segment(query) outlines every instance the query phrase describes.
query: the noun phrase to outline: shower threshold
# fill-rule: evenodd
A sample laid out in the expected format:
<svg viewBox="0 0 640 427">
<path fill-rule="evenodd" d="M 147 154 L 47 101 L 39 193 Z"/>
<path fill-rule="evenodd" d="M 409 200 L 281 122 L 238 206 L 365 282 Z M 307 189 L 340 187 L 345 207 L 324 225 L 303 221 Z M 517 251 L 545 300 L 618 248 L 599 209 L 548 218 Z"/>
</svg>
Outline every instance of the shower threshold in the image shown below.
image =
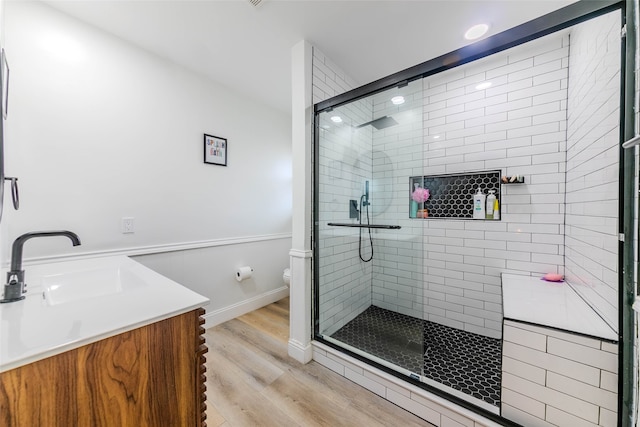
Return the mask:
<svg viewBox="0 0 640 427">
<path fill-rule="evenodd" d="M 409 316 L 374 306 L 370 307 L 329 337 L 325 335 L 323 338 L 382 365 L 460 398 L 495 414 L 499 414 L 501 373 L 501 340 L 480 335 Z"/>
</svg>

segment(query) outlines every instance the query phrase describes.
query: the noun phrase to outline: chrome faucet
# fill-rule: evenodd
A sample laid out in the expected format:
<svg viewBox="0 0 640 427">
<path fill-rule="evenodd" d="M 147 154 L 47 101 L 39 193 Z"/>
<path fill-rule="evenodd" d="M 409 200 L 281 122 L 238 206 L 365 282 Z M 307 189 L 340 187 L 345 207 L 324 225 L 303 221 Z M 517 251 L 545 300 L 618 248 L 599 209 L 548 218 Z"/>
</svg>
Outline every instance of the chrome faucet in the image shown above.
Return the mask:
<svg viewBox="0 0 640 427">
<path fill-rule="evenodd" d="M 81 244 L 79 237 L 74 232 L 63 230 L 61 231 L 52 231 L 34 232 L 26 233 L 16 238 L 12 246 L 12 250 L 10 271 L 7 274 L 7 281 L 4 287 L 4 297 L 0 299 L 0 303 L 5 303 L 18 301 L 25 298 L 24 293 L 26 293 L 26 284 L 24 280 L 24 276 L 25 272 L 22 268 L 22 256 L 24 243 L 29 239 L 37 237 L 64 236 L 69 238 L 72 242 L 73 246 L 77 246 Z"/>
</svg>

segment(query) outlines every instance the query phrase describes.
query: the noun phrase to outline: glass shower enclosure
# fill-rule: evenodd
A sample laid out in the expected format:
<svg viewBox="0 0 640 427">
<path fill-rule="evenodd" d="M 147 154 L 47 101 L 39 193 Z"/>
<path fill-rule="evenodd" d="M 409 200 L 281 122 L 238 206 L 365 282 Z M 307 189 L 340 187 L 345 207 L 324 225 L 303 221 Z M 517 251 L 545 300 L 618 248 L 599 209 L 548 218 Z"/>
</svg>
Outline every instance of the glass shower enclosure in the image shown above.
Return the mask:
<svg viewBox="0 0 640 427">
<path fill-rule="evenodd" d="M 500 415 L 503 311 L 501 274 L 536 276 L 548 273 L 563 274 L 579 285 L 575 287 L 613 329 L 617 329 L 617 245 L 620 98 L 620 12 L 616 10 L 452 68 L 400 81 L 397 85 L 349 99 L 316 112 L 314 158 L 315 252 L 314 257 L 315 337 L 351 355 L 468 407 Z M 590 188 L 603 188 L 601 202 L 612 208 L 597 214 L 597 220 L 586 209 Z M 584 232 L 612 242 L 609 249 L 584 241 Z"/>
<path fill-rule="evenodd" d="M 499 402 L 500 340 L 494 337 L 476 334 L 438 322 L 438 313 L 426 314 L 425 299 L 434 305 L 438 284 L 425 287 L 429 270 L 444 269 L 448 255 L 431 251 L 432 246 L 443 243 L 447 236 L 444 228 L 431 230 L 425 240 L 425 218 L 454 217 L 472 213 L 469 190 L 481 185 L 488 189 L 491 179 L 478 173 L 424 175 L 426 160 L 435 153 L 426 151 L 424 119 L 429 107 L 424 104 L 425 80 L 419 79 L 321 113 L 318 118 L 319 143 L 317 147 L 317 269 L 318 291 L 316 328 L 319 337 L 386 368 L 468 399 L 492 412 Z"/>
</svg>

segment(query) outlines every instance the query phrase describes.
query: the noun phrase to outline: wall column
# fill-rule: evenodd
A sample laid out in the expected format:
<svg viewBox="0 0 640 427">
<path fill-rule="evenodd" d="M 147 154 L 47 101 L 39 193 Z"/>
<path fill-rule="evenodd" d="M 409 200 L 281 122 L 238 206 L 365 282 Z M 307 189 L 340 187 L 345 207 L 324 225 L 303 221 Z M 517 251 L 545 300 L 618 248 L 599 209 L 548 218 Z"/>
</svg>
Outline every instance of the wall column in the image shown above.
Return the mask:
<svg viewBox="0 0 640 427">
<path fill-rule="evenodd" d="M 312 314 L 311 269 L 312 253 L 311 242 L 312 220 L 312 137 L 313 108 L 312 99 L 312 46 L 304 40 L 292 47 L 292 136 L 293 182 L 292 247 L 290 254 L 291 279 L 290 288 L 290 333 L 288 352 L 290 356 L 302 363 L 308 363 L 312 358 L 311 340 L 312 336 Z"/>
</svg>

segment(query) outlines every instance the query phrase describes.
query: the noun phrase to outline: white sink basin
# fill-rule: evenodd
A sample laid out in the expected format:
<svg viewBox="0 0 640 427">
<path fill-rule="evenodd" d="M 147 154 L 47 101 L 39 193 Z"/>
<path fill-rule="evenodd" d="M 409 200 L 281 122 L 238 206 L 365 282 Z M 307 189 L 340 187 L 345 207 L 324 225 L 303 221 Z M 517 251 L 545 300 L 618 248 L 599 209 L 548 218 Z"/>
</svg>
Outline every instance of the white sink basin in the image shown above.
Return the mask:
<svg viewBox="0 0 640 427">
<path fill-rule="evenodd" d="M 5 371 L 110 337 L 205 306 L 209 300 L 125 256 L 110 256 L 28 265 L 24 268 L 27 286 L 26 298 L 20 301 L 0 305 L 0 373 Z M 3 270 L 0 277 L 7 273 Z"/>
<path fill-rule="evenodd" d="M 51 306 L 127 292 L 148 286 L 149 284 L 125 266 L 115 266 L 108 268 L 71 272 L 46 276 L 42 277 L 43 298 L 46 304 Z"/>
</svg>

